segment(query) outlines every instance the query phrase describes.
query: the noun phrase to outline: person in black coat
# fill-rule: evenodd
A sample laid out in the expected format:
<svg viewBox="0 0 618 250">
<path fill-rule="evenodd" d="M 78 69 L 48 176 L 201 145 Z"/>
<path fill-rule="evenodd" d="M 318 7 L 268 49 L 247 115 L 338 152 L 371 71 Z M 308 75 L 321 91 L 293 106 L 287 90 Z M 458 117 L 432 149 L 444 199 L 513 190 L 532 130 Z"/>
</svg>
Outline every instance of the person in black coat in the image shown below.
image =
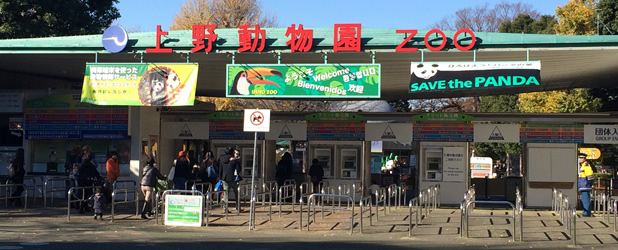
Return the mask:
<svg viewBox="0 0 618 250">
<path fill-rule="evenodd" d="M 141 219 L 145 219 L 149 218 L 145 215 L 151 216 L 152 214 L 151 204 L 153 191 L 157 184 L 157 179 L 165 180 L 167 177 L 161 174 L 157 168 L 156 169 L 156 164 L 153 156 L 149 156 L 146 164 L 143 170 L 143 176 L 141 182 L 141 189 L 144 194 L 145 200 L 141 215 Z"/>
<path fill-rule="evenodd" d="M 16 152 L 15 156 L 11 162 L 11 166 L 15 169 L 14 170 L 15 175 L 9 176 L 9 184 L 24 184 L 24 177 L 26 172 L 24 168 L 24 148 L 19 148 Z M 19 185 L 21 186 L 17 186 L 11 196 L 16 197 L 22 196 L 21 195 L 24 190 L 23 186 Z M 22 206 L 21 202 L 21 198 L 12 198 L 8 201 L 14 206 L 18 207 Z"/>
<path fill-rule="evenodd" d="M 174 189 L 178 189 L 183 190 L 185 189 L 185 182 L 190 178 L 192 171 L 192 166 L 190 166 L 190 163 L 188 158 L 186 152 L 182 151 L 183 152 L 178 154 L 180 155 L 176 160 L 175 166 L 174 181 Z"/>
<path fill-rule="evenodd" d="M 78 183 L 79 187 L 91 187 L 94 185 L 95 181 L 102 178 L 99 173 L 93 161 L 92 155 L 86 152 L 84 152 L 81 163 L 78 170 Z M 78 196 L 81 199 L 88 199 L 93 194 L 93 190 L 91 188 L 83 189 L 83 194 Z M 86 202 L 82 202 L 79 213 L 82 214 L 89 211 L 89 209 Z"/>
<path fill-rule="evenodd" d="M 236 172 L 240 171 L 239 166 L 240 166 L 239 159 L 234 158 L 233 155 L 234 149 L 229 147 L 225 150 L 225 154 L 220 157 L 218 162 L 219 176 L 220 180 L 222 181 L 224 193 L 224 205 L 223 203 L 224 212 L 227 211 L 228 197 L 227 191 L 232 190 L 235 194 L 238 203 L 238 190 L 237 192 L 238 185 L 236 181 Z"/>
<path fill-rule="evenodd" d="M 288 152 L 286 152 L 278 163 L 276 169 L 276 179 L 279 186 L 280 187 L 284 185 L 285 180 L 290 179 L 292 178 L 293 168 L 293 162 L 291 154 Z"/>
</svg>

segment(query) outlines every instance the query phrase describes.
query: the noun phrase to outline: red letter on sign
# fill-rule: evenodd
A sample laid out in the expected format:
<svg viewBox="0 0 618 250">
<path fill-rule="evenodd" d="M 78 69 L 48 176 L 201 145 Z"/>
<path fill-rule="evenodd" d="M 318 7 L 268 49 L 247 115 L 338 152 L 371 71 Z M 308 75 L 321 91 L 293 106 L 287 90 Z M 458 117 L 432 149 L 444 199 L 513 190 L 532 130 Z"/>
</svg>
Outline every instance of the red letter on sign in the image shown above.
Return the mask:
<svg viewBox="0 0 618 250">
<path fill-rule="evenodd" d="M 396 52 L 414 52 L 418 51 L 417 48 L 403 48 L 403 46 L 409 42 L 417 33 L 419 31 L 415 30 L 396 30 L 396 33 L 410 33 L 410 35 L 404 39 L 404 41 L 398 45 L 395 49 Z"/>
<path fill-rule="evenodd" d="M 256 47 L 258 52 L 262 52 L 265 46 L 265 30 L 261 30 L 256 23 L 254 30 L 249 30 L 250 24 L 240 25 L 238 30 L 239 36 L 239 47 L 238 52 L 242 52 L 250 50 L 252 52 L 256 52 Z M 257 47 L 257 46 L 259 40 L 260 44 L 260 48 Z M 254 36 L 251 35 L 254 34 Z"/>
<path fill-rule="evenodd" d="M 292 24 L 289 28 L 288 26 L 285 36 L 290 36 L 291 34 L 290 40 L 285 43 L 290 46 L 291 52 L 295 52 L 298 51 L 303 52 L 307 52 L 311 49 L 312 45 L 313 37 L 313 30 L 304 30 L 302 24 L 299 24 L 298 29 L 295 29 L 295 24 Z"/>
<path fill-rule="evenodd" d="M 161 29 L 161 25 L 157 25 L 156 40 L 156 48 L 152 49 L 153 48 L 147 49 L 146 48 L 146 53 L 170 53 L 172 52 L 172 48 L 161 48 L 161 36 L 165 35 L 169 35 L 167 31 L 162 31 Z"/>
<path fill-rule="evenodd" d="M 210 52 L 212 49 L 214 41 L 216 41 L 218 35 L 213 32 L 216 27 L 216 25 L 192 25 L 192 36 L 194 40 L 193 43 L 195 46 L 190 50 L 194 53 L 204 49 L 206 53 Z M 208 39 L 208 47 L 206 47 L 204 39 Z M 208 34 L 205 32 L 208 31 Z"/>
<path fill-rule="evenodd" d="M 476 38 L 474 34 L 471 30 L 467 29 L 461 29 L 455 33 L 454 38 L 453 37 L 455 47 L 459 49 L 461 51 L 467 51 L 474 47 L 476 40 Z M 464 47 L 460 45 L 458 40 L 457 39 L 459 34 L 464 33 L 464 32 L 469 34 L 471 37 L 471 41 L 469 45 L 465 47 Z"/>
<path fill-rule="evenodd" d="M 334 52 L 343 51 L 353 51 L 360 52 L 361 46 L 361 24 L 334 24 L 334 46 L 333 48 Z"/>
<path fill-rule="evenodd" d="M 446 45 L 446 36 L 441 30 L 435 29 L 431 29 L 425 36 L 424 41 L 425 45 L 429 50 L 434 51 L 439 51 L 443 49 Z M 432 47 L 429 43 L 429 36 L 434 33 L 439 33 L 442 37 L 442 44 L 437 47 Z"/>
</svg>

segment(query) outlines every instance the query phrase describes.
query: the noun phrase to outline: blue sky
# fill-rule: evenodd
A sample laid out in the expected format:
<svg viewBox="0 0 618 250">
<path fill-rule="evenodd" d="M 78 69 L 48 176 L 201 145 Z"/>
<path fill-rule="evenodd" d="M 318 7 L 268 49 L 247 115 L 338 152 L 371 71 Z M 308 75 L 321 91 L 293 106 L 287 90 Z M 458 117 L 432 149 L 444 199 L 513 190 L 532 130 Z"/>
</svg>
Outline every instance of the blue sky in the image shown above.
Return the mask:
<svg viewBox="0 0 618 250">
<path fill-rule="evenodd" d="M 283 0 L 260 0 L 265 12 L 277 15 L 279 27 L 286 27 L 292 24 L 302 24 L 306 27 L 317 28 L 330 28 L 336 23 L 361 23 L 363 27 L 372 28 L 425 29 L 447 16 L 452 15 L 458 10 L 463 8 L 481 6 L 487 2 L 491 5 L 502 2 L 497 0 L 435 0 L 431 1 L 409 0 L 308 0 L 301 1 Z M 121 26 L 131 32 L 141 31 L 146 32 L 152 32 L 156 30 L 156 26 L 160 24 L 163 30 L 168 30 L 175 16 L 179 11 L 185 0 L 120 0 L 117 6 L 122 17 L 114 23 Z M 570 0 L 502 0 L 513 3 L 520 2 L 529 4 L 540 13 L 554 15 L 557 6 L 564 6 Z"/>
</svg>

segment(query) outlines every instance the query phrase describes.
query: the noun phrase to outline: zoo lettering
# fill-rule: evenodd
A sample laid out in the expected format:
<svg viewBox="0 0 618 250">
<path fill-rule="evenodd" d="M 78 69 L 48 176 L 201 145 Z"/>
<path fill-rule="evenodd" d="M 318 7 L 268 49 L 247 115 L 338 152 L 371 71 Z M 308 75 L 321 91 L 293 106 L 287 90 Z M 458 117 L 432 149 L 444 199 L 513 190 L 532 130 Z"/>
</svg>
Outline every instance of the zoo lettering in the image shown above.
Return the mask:
<svg viewBox="0 0 618 250">
<path fill-rule="evenodd" d="M 540 86 L 540 84 L 537 78 L 533 76 L 528 77 L 520 76 L 501 76 L 497 77 L 475 77 L 474 82 L 469 80 L 467 81 L 462 81 L 458 79 L 450 80 L 442 80 L 430 82 L 412 83 L 410 86 L 410 92 L 440 90 L 445 90 L 449 89 L 451 90 L 475 88 L 484 87 L 482 88 L 491 87 L 505 87 L 509 86 L 534 85 Z"/>
<path fill-rule="evenodd" d="M 344 51 L 351 51 L 360 52 L 362 43 L 361 36 L 361 24 L 334 24 L 333 47 L 333 52 Z M 266 42 L 266 31 L 260 28 L 257 24 L 253 26 L 247 24 L 239 26 L 238 33 L 238 52 L 263 52 Z M 311 52 L 313 45 L 313 29 L 304 29 L 302 23 L 297 27 L 293 24 L 287 28 L 285 34 L 290 39 L 284 43 L 290 47 L 290 52 Z M 193 25 L 192 31 L 193 47 L 190 52 L 204 51 L 208 54 L 217 43 L 216 40 L 224 41 L 229 39 L 218 39 L 218 35 L 215 33 L 216 25 Z M 423 40 L 426 48 L 431 51 L 439 51 L 449 44 L 447 37 L 444 32 L 438 29 L 432 29 L 426 33 Z M 460 29 L 454 35 L 452 39 L 454 46 L 461 51 L 467 51 L 473 48 L 476 42 L 476 35 L 469 29 Z M 405 30 L 395 30 L 396 33 L 405 34 L 406 36 L 402 42 L 395 48 L 395 52 L 414 52 L 418 51 L 418 47 L 410 47 L 409 42 L 416 43 L 413 39 L 418 32 L 416 29 L 407 29 Z M 164 48 L 161 37 L 166 36 L 169 32 L 161 30 L 161 25 L 157 25 L 156 38 L 156 48 L 146 48 L 146 53 L 173 53 L 172 48 Z M 469 37 L 464 38 L 470 41 L 467 45 L 463 46 L 458 38 L 462 33 L 466 33 Z M 441 40 L 437 46 L 432 45 L 431 35 L 442 36 L 435 40 Z"/>
</svg>

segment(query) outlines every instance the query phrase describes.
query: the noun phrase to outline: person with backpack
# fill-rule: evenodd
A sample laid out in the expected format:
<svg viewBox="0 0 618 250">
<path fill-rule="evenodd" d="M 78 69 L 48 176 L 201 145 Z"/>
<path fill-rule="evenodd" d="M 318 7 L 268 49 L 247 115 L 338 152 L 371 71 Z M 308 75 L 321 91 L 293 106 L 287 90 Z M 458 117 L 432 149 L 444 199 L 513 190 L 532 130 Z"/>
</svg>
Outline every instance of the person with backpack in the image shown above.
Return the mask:
<svg viewBox="0 0 618 250">
<path fill-rule="evenodd" d="M 16 150 L 16 154 L 9 166 L 8 171 L 9 184 L 24 184 L 24 177 L 26 172 L 24 168 L 24 148 L 20 148 Z M 15 191 L 11 195 L 11 197 L 20 197 L 24 190 L 23 186 L 19 185 L 20 186 L 16 186 Z M 9 203 L 13 206 L 18 207 L 22 206 L 21 202 L 21 198 L 10 198 Z"/>
<path fill-rule="evenodd" d="M 151 202 L 154 189 L 157 185 L 157 179 L 165 180 L 167 177 L 161 174 L 156 167 L 156 163 L 153 156 L 149 156 L 143 170 L 142 179 L 140 183 L 141 185 L 141 189 L 144 194 L 145 199 L 141 214 L 141 219 L 149 219 L 146 215 L 151 216 L 152 214 L 152 207 Z"/>
<path fill-rule="evenodd" d="M 312 164 L 309 169 L 309 173 L 311 180 L 313 184 L 313 191 L 314 193 L 318 193 L 320 192 L 319 187 L 319 183 L 323 180 L 324 172 L 323 168 L 319 163 L 318 159 L 312 159 Z"/>
</svg>

